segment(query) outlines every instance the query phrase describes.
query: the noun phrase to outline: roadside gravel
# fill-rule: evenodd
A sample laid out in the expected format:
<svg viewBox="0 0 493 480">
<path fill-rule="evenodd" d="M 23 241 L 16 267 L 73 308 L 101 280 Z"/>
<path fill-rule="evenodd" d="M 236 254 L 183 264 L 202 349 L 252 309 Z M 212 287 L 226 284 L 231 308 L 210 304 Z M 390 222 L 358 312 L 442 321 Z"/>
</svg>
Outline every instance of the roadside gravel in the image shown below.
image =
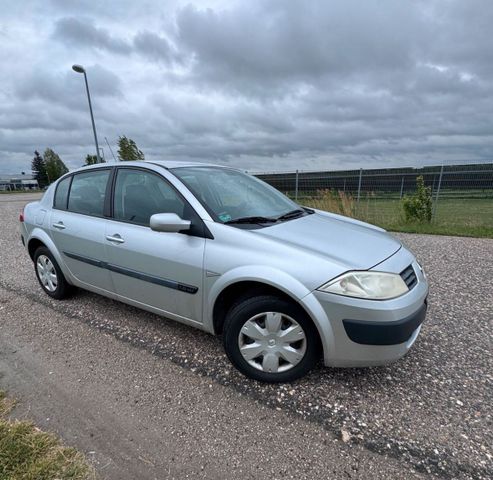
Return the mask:
<svg viewBox="0 0 493 480">
<path fill-rule="evenodd" d="M 179 479 L 281 479 L 348 478 L 423 479 L 411 466 L 369 451 L 359 445 L 345 444 L 329 431 L 288 412 L 270 408 L 260 400 L 256 401 L 205 376 L 201 376 L 170 361 L 97 330 L 75 318 L 0 287 L 0 313 L 10 320 L 8 325 L 0 325 L 0 384 L 20 400 L 15 412 L 17 418 L 33 419 L 42 429 L 55 432 L 68 444 L 84 452 L 102 478 L 114 480 Z"/>
<path fill-rule="evenodd" d="M 0 204 L 1 225 L 0 240 L 3 267 L 0 271 L 0 287 L 9 298 L 16 294 L 31 305 L 22 309 L 22 322 L 39 317 L 37 311 L 43 309 L 67 319 L 66 329 L 73 329 L 78 322 L 98 334 L 105 333 L 152 356 L 155 362 L 171 362 L 180 367 L 177 376 L 212 382 L 213 388 L 225 388 L 232 403 L 245 398 L 262 410 L 300 420 L 343 440 L 338 444 L 397 459 L 409 475 L 414 470 L 448 478 L 491 478 L 493 474 L 493 431 L 492 427 L 493 379 L 492 325 L 493 321 L 493 240 L 404 234 L 397 235 L 417 254 L 429 277 L 431 286 L 429 312 L 420 337 L 408 356 L 394 365 L 379 368 L 346 370 L 319 368 L 306 378 L 291 385 L 264 385 L 245 379 L 229 365 L 218 339 L 198 331 L 98 296 L 82 291 L 69 301 L 55 302 L 42 293 L 36 282 L 30 261 L 20 245 L 17 229 L 17 217 L 21 202 Z M 151 402 L 153 396 L 144 383 L 140 393 Z M 93 334 L 82 342 L 88 349 L 94 338 Z M 43 331 L 44 321 L 36 326 Z"/>
</svg>

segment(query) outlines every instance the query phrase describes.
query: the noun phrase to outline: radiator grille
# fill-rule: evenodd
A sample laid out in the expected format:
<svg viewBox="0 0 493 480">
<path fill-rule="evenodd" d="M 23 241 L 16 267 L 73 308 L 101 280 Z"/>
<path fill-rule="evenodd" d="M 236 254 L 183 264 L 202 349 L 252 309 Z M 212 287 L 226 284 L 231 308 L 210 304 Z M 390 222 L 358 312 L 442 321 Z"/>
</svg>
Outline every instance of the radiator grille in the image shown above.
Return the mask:
<svg viewBox="0 0 493 480">
<path fill-rule="evenodd" d="M 402 278 L 410 290 L 416 286 L 417 282 L 417 278 L 416 274 L 412 265 L 409 265 L 407 268 L 400 273 L 401 278 Z"/>
</svg>

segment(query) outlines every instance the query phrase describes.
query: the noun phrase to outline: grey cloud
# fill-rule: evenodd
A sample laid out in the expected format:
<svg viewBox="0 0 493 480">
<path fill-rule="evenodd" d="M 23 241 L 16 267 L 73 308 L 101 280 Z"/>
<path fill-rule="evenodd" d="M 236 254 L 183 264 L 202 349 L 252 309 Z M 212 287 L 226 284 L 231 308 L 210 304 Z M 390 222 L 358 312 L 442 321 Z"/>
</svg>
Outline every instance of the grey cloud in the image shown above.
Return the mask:
<svg viewBox="0 0 493 480">
<path fill-rule="evenodd" d="M 8 107 L 4 107 L 0 115 L 0 129 L 4 128 L 24 133 L 28 130 L 45 130 L 57 131 L 63 134 L 69 131 L 82 127 L 78 117 L 63 108 L 53 108 L 48 111 L 42 108 L 37 108 L 44 105 L 37 102 L 22 105 L 24 106 L 14 105 Z"/>
<path fill-rule="evenodd" d="M 42 68 L 31 71 L 31 75 L 25 78 L 16 85 L 15 90 L 16 96 L 20 99 L 24 100 L 33 99 L 39 99 L 56 104 L 62 104 L 72 107 L 78 107 L 81 103 L 81 98 L 85 97 L 83 76 L 72 72 L 69 65 L 67 65 L 64 73 L 55 73 Z M 90 84 L 92 97 L 116 97 L 121 95 L 120 87 L 121 83 L 118 77 L 112 72 L 99 65 L 89 66 L 90 74 Z"/>
<path fill-rule="evenodd" d="M 439 2 L 430 3 L 427 7 L 430 11 L 430 15 L 440 20 L 435 23 L 434 41 L 429 44 L 429 55 L 438 63 L 449 65 L 455 65 L 469 72 L 473 71 L 481 75 L 491 75 L 493 68 L 493 50 L 491 46 L 491 26 L 493 22 L 493 10 L 490 0 L 470 0 L 466 2 L 456 0 L 447 3 Z"/>
<path fill-rule="evenodd" d="M 84 0 L 23 0 L 23 4 L 29 2 L 41 5 L 43 10 L 50 16 L 66 15 L 75 16 L 85 16 L 100 20 L 126 21 L 130 24 L 141 19 L 145 20 L 144 24 L 149 24 L 151 20 L 155 18 L 164 4 L 171 12 L 174 8 L 174 3 L 180 0 L 166 0 L 166 2 L 160 2 L 149 0 L 140 1 L 130 0 L 107 1 Z"/>
<path fill-rule="evenodd" d="M 215 12 L 187 6 L 177 14 L 178 40 L 196 55 L 198 72 L 209 78 L 228 81 L 247 79 L 267 83 L 271 81 L 285 83 L 298 80 L 310 83 L 317 78 L 328 76 L 340 77 L 349 72 L 376 69 L 390 70 L 409 67 L 413 61 L 414 49 L 409 47 L 413 39 L 418 42 L 424 39 L 418 13 L 410 4 L 388 0 L 379 3 L 380 8 L 376 10 L 372 2 L 360 2 L 352 0 L 341 2 L 309 2 L 299 1 L 289 2 L 279 1 L 269 2 L 269 10 L 264 3 L 255 1 L 242 4 L 238 9 Z"/>
<path fill-rule="evenodd" d="M 155 61 L 167 63 L 181 60 L 173 45 L 166 38 L 148 30 L 141 30 L 134 36 L 132 40 L 128 41 L 111 34 L 108 29 L 96 26 L 92 20 L 88 18 L 65 17 L 56 21 L 53 36 L 56 39 L 66 44 L 103 51 L 105 50 L 117 54 L 129 55 L 133 52 Z"/>
<path fill-rule="evenodd" d="M 124 40 L 114 37 L 105 29 L 96 27 L 89 18 L 83 20 L 73 17 L 66 17 L 58 20 L 55 24 L 54 37 L 75 46 L 80 46 L 102 50 L 107 50 L 114 53 L 121 54 L 129 54 L 131 51 L 131 46 Z"/>
<path fill-rule="evenodd" d="M 181 2 L 162 3 L 151 0 L 147 10 L 129 2 L 112 17 L 113 3 L 79 0 L 74 4 L 52 0 L 50 14 L 57 20 L 54 36 L 40 37 L 38 43 L 29 45 L 31 58 L 39 58 L 40 67 L 34 70 L 27 60 L 15 65 L 8 74 L 0 72 L 0 169 L 3 157 L 31 156 L 32 147 L 53 146 L 71 166 L 79 165 L 82 157 L 93 150 L 90 124 L 82 77 L 70 71 L 70 64 L 80 62 L 87 67 L 99 135 L 114 142 L 120 133 L 133 137 L 149 158 L 213 160 L 256 169 L 330 168 L 343 162 L 347 167 L 395 164 L 419 165 L 425 162 L 491 160 L 493 121 L 492 49 L 489 45 L 489 27 L 493 22 L 493 5 L 487 0 L 417 0 L 410 2 L 351 0 L 315 1 L 285 0 L 234 2 L 205 0 L 183 7 Z M 0 45 L 16 61 L 20 51 L 15 37 Z M 13 16 L 9 25 L 9 35 L 20 31 Z M 36 29 L 36 24 L 27 19 L 24 28 Z"/>
<path fill-rule="evenodd" d="M 134 45 L 135 51 L 152 60 L 157 61 L 161 61 L 167 63 L 178 60 L 178 58 L 174 49 L 167 39 L 160 36 L 152 32 L 144 31 L 140 31 L 134 38 Z"/>
</svg>

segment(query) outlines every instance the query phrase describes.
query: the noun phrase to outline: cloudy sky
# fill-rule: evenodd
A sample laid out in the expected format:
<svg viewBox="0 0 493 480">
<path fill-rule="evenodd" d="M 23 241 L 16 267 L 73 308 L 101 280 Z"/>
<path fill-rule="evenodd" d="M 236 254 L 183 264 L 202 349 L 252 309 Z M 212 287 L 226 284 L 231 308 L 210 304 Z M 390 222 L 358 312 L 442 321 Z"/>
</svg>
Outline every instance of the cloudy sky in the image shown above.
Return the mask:
<svg viewBox="0 0 493 480">
<path fill-rule="evenodd" d="M 148 159 L 190 159 L 229 164 L 252 170 L 331 169 L 493 161 L 493 2 L 489 0 L 209 0 L 112 1 L 78 0 L 0 0 L 0 173 L 29 171 L 34 149 L 54 148 L 70 168 L 80 166 L 86 154 L 95 152 L 82 74 L 72 72 L 71 64 L 80 63 L 87 68 L 99 138 L 107 158 L 112 158 L 103 137 L 108 139 L 115 153 L 118 134 L 133 137 Z"/>
</svg>

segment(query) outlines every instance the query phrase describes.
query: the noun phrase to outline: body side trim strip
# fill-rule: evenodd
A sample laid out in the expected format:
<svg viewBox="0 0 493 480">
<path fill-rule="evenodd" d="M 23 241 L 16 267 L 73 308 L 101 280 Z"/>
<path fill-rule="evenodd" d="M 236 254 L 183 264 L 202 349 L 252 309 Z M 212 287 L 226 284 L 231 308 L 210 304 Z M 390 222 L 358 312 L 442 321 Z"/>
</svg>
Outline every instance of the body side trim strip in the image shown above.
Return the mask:
<svg viewBox="0 0 493 480">
<path fill-rule="evenodd" d="M 151 275 L 141 272 L 112 264 L 91 258 L 68 252 L 63 252 L 63 254 L 70 258 L 92 265 L 96 267 L 106 269 L 110 271 L 151 283 L 174 289 L 185 293 L 194 294 L 198 292 L 198 287 L 181 283 L 168 279 Z"/>
</svg>

